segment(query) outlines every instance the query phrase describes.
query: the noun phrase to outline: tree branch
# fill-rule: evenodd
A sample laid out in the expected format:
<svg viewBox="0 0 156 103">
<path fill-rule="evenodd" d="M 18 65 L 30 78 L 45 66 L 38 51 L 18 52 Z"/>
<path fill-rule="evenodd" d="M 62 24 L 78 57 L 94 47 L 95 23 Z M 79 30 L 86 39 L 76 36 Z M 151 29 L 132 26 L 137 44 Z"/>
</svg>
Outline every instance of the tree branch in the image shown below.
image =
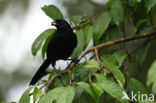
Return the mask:
<svg viewBox="0 0 156 103">
<path fill-rule="evenodd" d="M 139 35 L 131 36 L 124 38 L 117 39 L 115 40 L 100 44 L 89 49 L 83 52 L 78 58 L 79 60 L 84 57 L 84 56 L 90 52 L 95 50 L 96 49 L 100 50 L 100 49 L 114 45 L 124 42 L 132 41 L 133 40 L 142 39 L 148 37 L 150 37 L 156 35 L 156 30 L 155 32 L 144 34 Z"/>
<path fill-rule="evenodd" d="M 100 44 L 89 49 L 81 53 L 79 57 L 78 56 L 78 60 L 80 60 L 87 54 L 95 50 L 99 51 L 104 48 L 115 45 L 121 43 L 130 41 L 135 40 L 142 39 L 153 36 L 156 36 L 156 30 L 155 32 L 143 34 L 139 35 L 131 36 L 124 38 L 120 38 L 115 40 Z M 75 66 L 76 63 L 72 62 L 67 66 L 67 68 L 61 72 L 58 73 L 51 78 L 45 85 L 46 87 L 47 85 L 46 90 L 47 93 L 48 89 L 48 88 L 51 83 L 57 78 L 63 75 L 63 74 L 67 73 L 71 70 L 73 66 Z"/>
</svg>

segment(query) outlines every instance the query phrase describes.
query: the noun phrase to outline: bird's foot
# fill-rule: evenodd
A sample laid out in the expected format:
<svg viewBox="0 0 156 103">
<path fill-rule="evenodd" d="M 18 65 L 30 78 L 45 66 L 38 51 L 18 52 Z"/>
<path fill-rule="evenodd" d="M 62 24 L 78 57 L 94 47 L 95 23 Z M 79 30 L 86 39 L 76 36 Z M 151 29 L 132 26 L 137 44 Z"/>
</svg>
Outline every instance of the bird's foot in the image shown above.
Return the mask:
<svg viewBox="0 0 156 103">
<path fill-rule="evenodd" d="M 79 63 L 80 60 L 76 58 L 72 59 L 68 59 L 66 60 L 70 60 L 76 64 Z"/>
<path fill-rule="evenodd" d="M 80 60 L 79 60 L 76 58 L 70 60 L 76 64 L 78 64 Z"/>
<path fill-rule="evenodd" d="M 72 62 L 76 63 L 76 64 L 80 62 L 80 59 L 79 61 L 76 57 L 75 59 L 72 59 Z"/>
</svg>

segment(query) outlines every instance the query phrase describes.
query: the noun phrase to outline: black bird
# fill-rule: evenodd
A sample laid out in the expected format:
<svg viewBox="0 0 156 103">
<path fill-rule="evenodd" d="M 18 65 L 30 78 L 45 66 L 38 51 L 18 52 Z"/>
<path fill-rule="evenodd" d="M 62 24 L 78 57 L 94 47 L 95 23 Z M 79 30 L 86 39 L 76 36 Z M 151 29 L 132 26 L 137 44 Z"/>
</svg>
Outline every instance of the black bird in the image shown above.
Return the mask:
<svg viewBox="0 0 156 103">
<path fill-rule="evenodd" d="M 40 78 L 41 80 L 41 78 L 44 74 L 46 69 L 47 69 L 50 64 L 52 64 L 53 67 L 55 67 L 56 61 L 60 59 L 67 60 L 68 60 L 68 58 L 72 53 L 74 49 L 77 45 L 77 39 L 76 35 L 73 31 L 73 30 L 70 25 L 69 25 L 67 21 L 60 19 L 53 21 L 52 24 L 54 27 L 55 25 L 57 29 L 56 32 L 53 37 L 50 41 L 47 48 L 46 53 L 47 58 L 46 59 L 40 67 L 32 79 L 30 83 L 30 85 L 34 85 Z"/>
</svg>

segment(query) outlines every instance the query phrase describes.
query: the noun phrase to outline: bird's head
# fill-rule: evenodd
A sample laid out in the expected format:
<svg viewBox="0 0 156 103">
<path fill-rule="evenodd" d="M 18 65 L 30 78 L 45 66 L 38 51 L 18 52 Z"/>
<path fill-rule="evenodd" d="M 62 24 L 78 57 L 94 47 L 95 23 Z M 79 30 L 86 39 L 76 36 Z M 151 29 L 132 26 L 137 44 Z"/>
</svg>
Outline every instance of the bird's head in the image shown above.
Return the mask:
<svg viewBox="0 0 156 103">
<path fill-rule="evenodd" d="M 71 29 L 72 30 L 70 25 L 67 21 L 60 19 L 59 19 L 55 20 L 55 21 L 51 23 L 51 25 L 56 27 L 57 29 L 62 30 L 70 30 Z"/>
</svg>

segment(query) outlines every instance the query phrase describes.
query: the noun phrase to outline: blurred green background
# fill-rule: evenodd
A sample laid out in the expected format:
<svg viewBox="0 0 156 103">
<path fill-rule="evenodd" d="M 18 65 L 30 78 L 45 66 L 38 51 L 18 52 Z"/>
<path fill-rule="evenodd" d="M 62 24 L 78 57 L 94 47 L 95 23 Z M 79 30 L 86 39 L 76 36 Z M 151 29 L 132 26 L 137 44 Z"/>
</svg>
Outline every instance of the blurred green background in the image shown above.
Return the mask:
<svg viewBox="0 0 156 103">
<path fill-rule="evenodd" d="M 33 75 L 38 68 L 42 62 L 42 58 L 39 54 L 36 58 L 31 55 L 31 45 L 37 36 L 43 31 L 48 28 L 50 28 L 50 23 L 52 20 L 44 14 L 41 8 L 45 5 L 53 4 L 54 5 L 61 9 L 67 20 L 69 16 L 75 15 L 79 15 L 90 16 L 90 17 L 98 13 L 99 15 L 104 9 L 104 5 L 107 0 L 0 0 L 0 101 L 8 102 L 17 101 L 18 101 L 21 95 L 26 88 L 28 88 L 28 84 Z"/>
</svg>

